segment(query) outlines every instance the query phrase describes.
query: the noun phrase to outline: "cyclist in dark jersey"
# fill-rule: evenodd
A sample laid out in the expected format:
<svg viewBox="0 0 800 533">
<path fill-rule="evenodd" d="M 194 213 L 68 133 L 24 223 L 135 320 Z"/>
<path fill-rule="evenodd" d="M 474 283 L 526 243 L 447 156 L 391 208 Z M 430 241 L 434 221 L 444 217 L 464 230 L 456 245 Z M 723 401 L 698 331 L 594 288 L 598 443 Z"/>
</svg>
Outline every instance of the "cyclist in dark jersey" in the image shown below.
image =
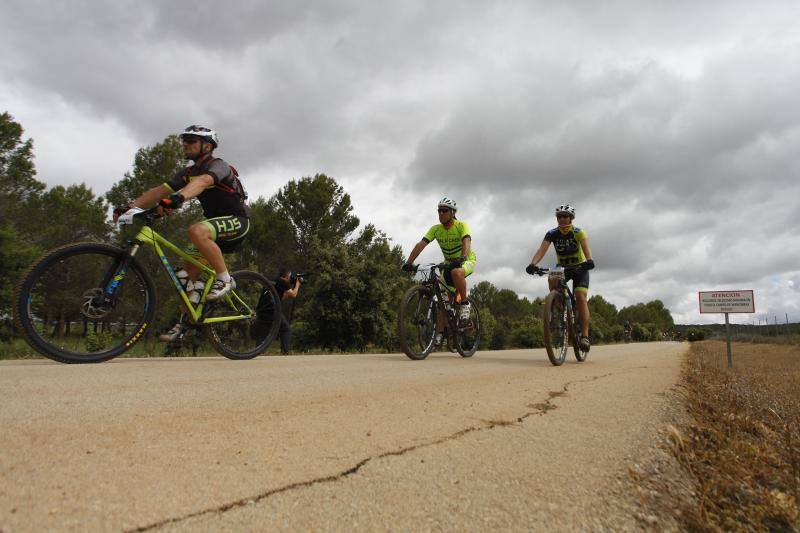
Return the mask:
<svg viewBox="0 0 800 533">
<path fill-rule="evenodd" d="M 573 279 L 573 289 L 577 302 L 577 308 L 581 323 L 582 330 L 580 342 L 582 350 L 588 351 L 590 347 L 589 334 L 589 325 L 590 315 L 588 305 L 589 271 L 594 268 L 594 263 L 586 232 L 572 225 L 575 215 L 575 209 L 569 205 L 561 205 L 555 209 L 558 226 L 547 232 L 539 248 L 526 268 L 526 272 L 533 275 L 538 270 L 537 265 L 544 257 L 551 243 L 556 250 L 558 265 L 563 266 L 573 266 L 582 265 L 582 269 L 575 271 L 565 272 L 565 280 Z M 555 283 L 549 279 L 550 290 L 555 289 Z"/>
<path fill-rule="evenodd" d="M 188 232 L 192 244 L 186 251 L 192 255 L 202 258 L 216 271 L 216 278 L 207 296 L 208 300 L 217 300 L 236 286 L 227 269 L 223 254 L 235 251 L 240 246 L 250 227 L 250 211 L 235 171 L 229 164 L 212 154 L 219 144 L 217 134 L 209 128 L 193 125 L 186 128 L 180 135 L 184 155 L 193 163 L 176 173 L 170 180 L 145 192 L 128 206 L 115 209 L 114 221 L 129 208 L 140 207 L 148 208 L 158 203 L 160 212 L 167 214 L 180 207 L 186 200 L 197 197 L 202 207 L 205 220 L 191 225 Z M 197 300 L 203 288 L 202 282 L 198 281 L 199 269 L 188 262 L 182 270 L 176 273 L 193 300 Z M 176 340 L 183 332 L 183 318 L 166 334 L 161 336 L 162 340 Z"/>
</svg>

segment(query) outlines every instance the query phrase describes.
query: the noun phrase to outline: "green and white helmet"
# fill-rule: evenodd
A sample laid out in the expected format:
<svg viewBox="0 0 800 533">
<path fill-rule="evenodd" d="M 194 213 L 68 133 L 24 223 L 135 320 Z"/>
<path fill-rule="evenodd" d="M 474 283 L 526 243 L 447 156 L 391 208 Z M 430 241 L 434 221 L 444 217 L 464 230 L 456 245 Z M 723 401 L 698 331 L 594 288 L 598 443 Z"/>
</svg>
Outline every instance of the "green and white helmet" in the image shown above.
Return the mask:
<svg viewBox="0 0 800 533">
<path fill-rule="evenodd" d="M 437 207 L 444 207 L 454 210 L 452 211 L 457 211 L 457 203 L 453 200 L 447 197 L 443 197 L 439 202 Z"/>
</svg>

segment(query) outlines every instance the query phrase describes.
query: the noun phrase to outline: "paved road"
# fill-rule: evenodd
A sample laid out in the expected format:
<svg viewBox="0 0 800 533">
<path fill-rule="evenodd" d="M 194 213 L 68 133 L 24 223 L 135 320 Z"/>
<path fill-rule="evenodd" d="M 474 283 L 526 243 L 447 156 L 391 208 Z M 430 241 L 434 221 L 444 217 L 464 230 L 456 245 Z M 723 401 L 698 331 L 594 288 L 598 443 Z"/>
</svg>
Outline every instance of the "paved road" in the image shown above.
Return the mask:
<svg viewBox="0 0 800 533">
<path fill-rule="evenodd" d="M 450 354 L 435 354 L 418 363 L 399 355 L 264 357 L 249 361 L 230 361 L 223 358 L 179 359 L 120 359 L 97 365 L 66 365 L 43 361 L 0 361 L 0 529 L 4 532 L 53 530 L 92 531 L 392 530 L 583 529 L 635 529 L 635 495 L 626 481 L 627 465 L 646 457 L 664 423 L 670 397 L 664 394 L 677 382 L 684 346 L 675 342 L 594 347 L 587 362 L 551 367 L 543 350 L 481 352 L 469 360 Z"/>
</svg>

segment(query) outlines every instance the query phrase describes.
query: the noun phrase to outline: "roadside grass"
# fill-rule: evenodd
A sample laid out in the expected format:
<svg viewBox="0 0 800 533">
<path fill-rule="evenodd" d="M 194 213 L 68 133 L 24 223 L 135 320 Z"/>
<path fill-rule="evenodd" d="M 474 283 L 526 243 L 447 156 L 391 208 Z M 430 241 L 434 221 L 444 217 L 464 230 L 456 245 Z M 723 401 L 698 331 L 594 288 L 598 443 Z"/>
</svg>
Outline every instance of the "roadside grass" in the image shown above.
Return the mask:
<svg viewBox="0 0 800 533">
<path fill-rule="evenodd" d="M 760 344 L 764 343 L 771 344 L 800 345 L 800 334 L 796 333 L 773 335 L 760 335 L 744 333 L 738 333 L 732 336 L 732 340 L 735 342 L 744 342 Z"/>
<path fill-rule="evenodd" d="M 30 359 L 43 358 L 21 338 L 14 338 L 0 343 L 0 360 L 9 359 Z"/>
<path fill-rule="evenodd" d="M 800 531 L 800 349 L 795 345 L 737 343 L 733 345 L 733 369 L 727 369 L 726 344 L 719 341 L 705 341 L 692 344 L 683 369 L 683 392 L 689 417 L 688 423 L 680 428 L 671 427 L 668 435 L 671 451 L 681 468 L 694 483 L 693 496 L 681 502 L 675 514 L 681 517 L 683 528 L 694 531 Z"/>
</svg>

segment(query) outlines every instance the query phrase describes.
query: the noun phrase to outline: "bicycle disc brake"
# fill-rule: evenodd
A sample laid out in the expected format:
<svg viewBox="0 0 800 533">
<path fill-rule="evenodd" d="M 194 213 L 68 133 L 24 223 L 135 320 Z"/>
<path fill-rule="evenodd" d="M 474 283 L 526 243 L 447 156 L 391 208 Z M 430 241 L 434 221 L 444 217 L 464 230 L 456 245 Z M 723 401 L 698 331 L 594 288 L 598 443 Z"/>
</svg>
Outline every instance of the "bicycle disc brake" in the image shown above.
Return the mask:
<svg viewBox="0 0 800 533">
<path fill-rule="evenodd" d="M 81 313 L 88 318 L 93 319 L 101 319 L 107 316 L 112 311 L 112 307 L 102 305 L 104 292 L 102 288 L 95 288 L 85 291 L 81 297 L 82 302 L 81 307 Z"/>
</svg>

